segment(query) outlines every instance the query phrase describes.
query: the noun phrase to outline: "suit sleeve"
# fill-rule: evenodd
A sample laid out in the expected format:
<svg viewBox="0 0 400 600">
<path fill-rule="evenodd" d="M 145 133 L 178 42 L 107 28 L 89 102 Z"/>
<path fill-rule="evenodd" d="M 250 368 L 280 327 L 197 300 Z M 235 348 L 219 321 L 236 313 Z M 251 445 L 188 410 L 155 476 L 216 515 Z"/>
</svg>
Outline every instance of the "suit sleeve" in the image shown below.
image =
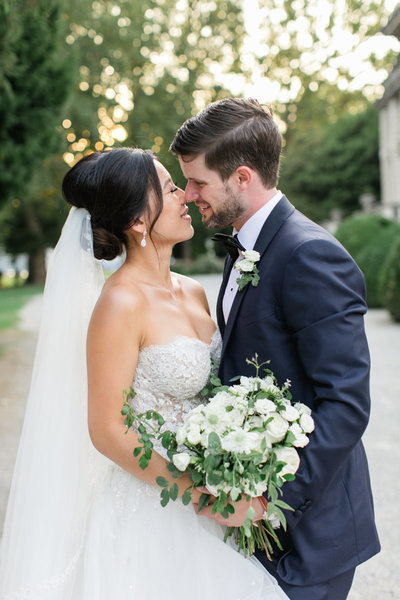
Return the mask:
<svg viewBox="0 0 400 600">
<path fill-rule="evenodd" d="M 305 373 L 313 388 L 315 430 L 310 436 L 310 444 L 300 451 L 301 462 L 295 481 L 285 484 L 283 491 L 283 499 L 297 510 L 287 514 L 289 526 L 294 528 L 305 512 L 338 475 L 349 455 L 359 442 L 368 422 L 370 410 L 369 381 L 370 362 L 363 317 L 366 311 L 364 278 L 354 261 L 342 247 L 334 241 L 318 239 L 304 242 L 293 251 L 284 271 L 281 294 L 283 313 Z"/>
</svg>

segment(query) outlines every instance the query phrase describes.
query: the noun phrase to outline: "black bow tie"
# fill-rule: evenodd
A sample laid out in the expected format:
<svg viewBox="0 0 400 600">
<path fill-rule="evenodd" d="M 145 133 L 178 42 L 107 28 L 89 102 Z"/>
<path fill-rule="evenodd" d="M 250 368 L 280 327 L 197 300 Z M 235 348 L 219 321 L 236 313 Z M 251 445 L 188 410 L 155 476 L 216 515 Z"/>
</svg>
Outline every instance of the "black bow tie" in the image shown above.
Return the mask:
<svg viewBox="0 0 400 600">
<path fill-rule="evenodd" d="M 238 239 L 237 234 L 233 236 L 220 233 L 216 233 L 211 239 L 216 242 L 222 243 L 225 247 L 227 251 L 234 260 L 239 256 L 239 250 L 244 252 L 245 248 L 242 245 Z"/>
</svg>

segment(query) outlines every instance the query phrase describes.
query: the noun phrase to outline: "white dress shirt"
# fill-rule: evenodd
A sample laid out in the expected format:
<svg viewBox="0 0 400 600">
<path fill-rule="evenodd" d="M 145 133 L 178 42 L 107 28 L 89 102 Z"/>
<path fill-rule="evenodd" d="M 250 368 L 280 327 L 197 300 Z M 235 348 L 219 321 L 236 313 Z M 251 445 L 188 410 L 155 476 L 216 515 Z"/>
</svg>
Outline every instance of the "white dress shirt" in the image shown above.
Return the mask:
<svg viewBox="0 0 400 600">
<path fill-rule="evenodd" d="M 283 196 L 282 192 L 278 190 L 276 194 L 244 223 L 239 232 L 234 229 L 233 234 L 237 233 L 240 242 L 246 250 L 252 250 L 260 233 L 263 226 L 271 212 Z M 222 305 L 225 322 L 226 323 L 236 294 L 238 290 L 237 278 L 239 277 L 239 273 L 235 269 L 233 265 L 224 294 Z M 236 262 L 244 257 L 240 251 Z"/>
</svg>

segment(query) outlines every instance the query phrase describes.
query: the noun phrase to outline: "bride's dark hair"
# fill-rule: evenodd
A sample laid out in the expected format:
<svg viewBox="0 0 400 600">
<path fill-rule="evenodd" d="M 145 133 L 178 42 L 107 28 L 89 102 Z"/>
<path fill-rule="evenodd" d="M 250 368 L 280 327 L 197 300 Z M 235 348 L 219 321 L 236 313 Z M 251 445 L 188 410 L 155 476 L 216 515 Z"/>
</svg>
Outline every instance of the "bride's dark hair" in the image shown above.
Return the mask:
<svg viewBox="0 0 400 600">
<path fill-rule="evenodd" d="M 79 208 L 86 208 L 91 216 L 94 256 L 99 259 L 111 260 L 122 253 L 127 240 L 125 232 L 138 218 L 149 212 L 149 193 L 153 190 L 156 200 L 155 212 L 149 231 L 149 235 L 162 210 L 163 204 L 161 187 L 154 163 L 155 156 L 151 151 L 125 147 L 102 152 L 95 152 L 85 157 L 72 167 L 65 176 L 62 185 L 63 196 L 68 203 Z"/>
</svg>

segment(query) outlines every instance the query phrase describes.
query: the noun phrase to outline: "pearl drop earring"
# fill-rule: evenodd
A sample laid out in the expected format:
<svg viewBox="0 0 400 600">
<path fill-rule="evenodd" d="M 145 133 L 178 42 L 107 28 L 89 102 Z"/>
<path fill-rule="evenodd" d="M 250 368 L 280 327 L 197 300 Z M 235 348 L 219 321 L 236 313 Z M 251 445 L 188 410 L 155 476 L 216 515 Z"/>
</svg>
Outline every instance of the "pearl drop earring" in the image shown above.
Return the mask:
<svg viewBox="0 0 400 600">
<path fill-rule="evenodd" d="M 143 233 L 143 237 L 141 241 L 141 247 L 146 247 L 147 243 L 146 239 L 147 233 L 146 229 Z"/>
</svg>

